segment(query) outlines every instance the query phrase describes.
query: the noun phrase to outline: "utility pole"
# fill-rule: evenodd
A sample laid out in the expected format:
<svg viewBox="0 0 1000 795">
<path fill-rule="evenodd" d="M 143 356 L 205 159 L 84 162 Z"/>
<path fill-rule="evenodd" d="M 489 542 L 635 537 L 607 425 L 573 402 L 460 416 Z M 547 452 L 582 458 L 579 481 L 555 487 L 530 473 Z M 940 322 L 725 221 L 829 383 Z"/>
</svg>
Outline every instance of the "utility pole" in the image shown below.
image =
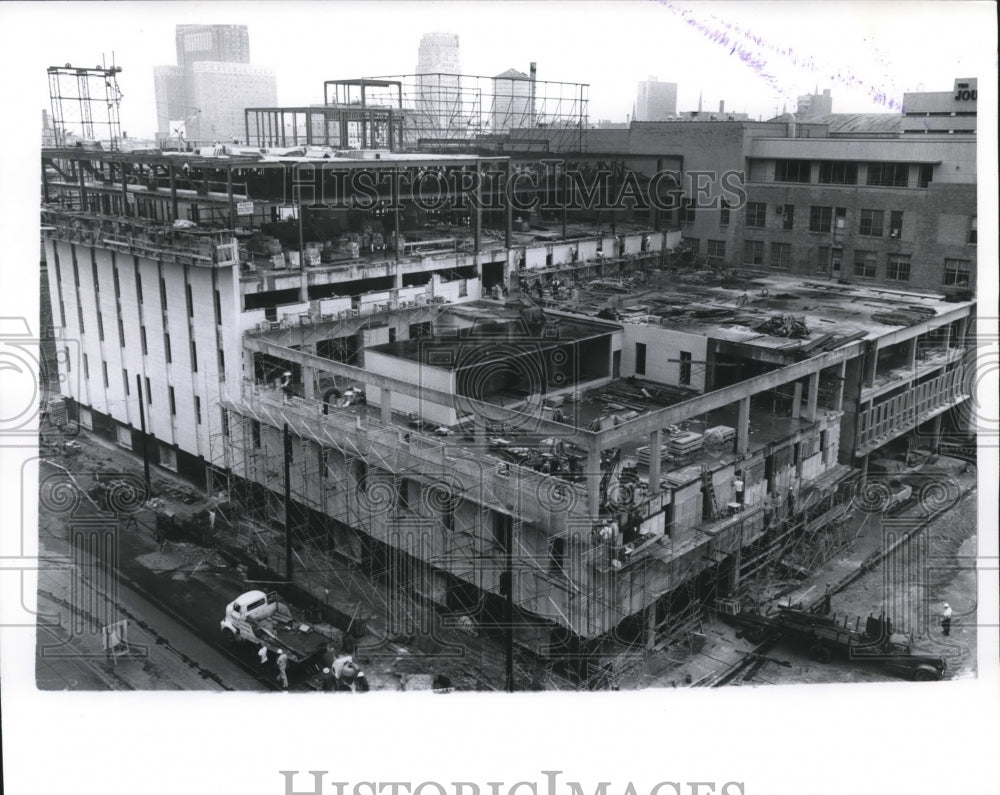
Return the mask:
<svg viewBox="0 0 1000 795">
<path fill-rule="evenodd" d="M 293 559 L 292 554 L 290 480 L 291 446 L 291 440 L 288 423 L 285 423 L 283 427 L 284 479 L 284 519 L 285 541 L 286 573 L 286 580 L 290 582 L 293 580 Z"/>
<path fill-rule="evenodd" d="M 146 498 L 148 499 L 152 496 L 151 489 L 148 450 L 146 436 L 146 428 L 144 406 L 144 399 L 141 374 L 136 373 L 136 380 L 139 406 L 140 428 L 142 435 L 142 452 L 144 472 L 144 478 L 146 490 Z"/>
</svg>

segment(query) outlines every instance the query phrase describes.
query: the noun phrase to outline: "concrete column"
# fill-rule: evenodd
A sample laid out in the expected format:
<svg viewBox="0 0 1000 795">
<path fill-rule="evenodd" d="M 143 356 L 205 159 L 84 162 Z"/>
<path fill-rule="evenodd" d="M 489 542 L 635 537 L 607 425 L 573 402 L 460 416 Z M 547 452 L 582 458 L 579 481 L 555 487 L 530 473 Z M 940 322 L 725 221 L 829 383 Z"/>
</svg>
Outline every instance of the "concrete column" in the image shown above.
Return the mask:
<svg viewBox="0 0 1000 795">
<path fill-rule="evenodd" d="M 794 384 L 794 390 L 791 415 L 792 419 L 799 419 L 801 410 L 802 390 L 803 392 L 801 381 L 796 381 Z"/>
<path fill-rule="evenodd" d="M 820 372 L 815 372 L 809 376 L 808 385 L 808 392 L 806 418 L 810 423 L 816 420 L 819 389 L 819 384 Z"/>
<path fill-rule="evenodd" d="M 302 374 L 303 390 L 305 399 L 315 399 L 315 372 L 313 368 L 303 366 L 301 370 Z"/>
<path fill-rule="evenodd" d="M 659 493 L 660 489 L 660 475 L 661 461 L 660 450 L 662 442 L 662 429 L 658 428 L 650 433 L 649 440 L 650 449 L 649 468 L 649 491 L 650 495 Z"/>
<path fill-rule="evenodd" d="M 381 391 L 381 402 L 380 406 L 381 412 L 381 421 L 386 425 L 391 424 L 392 402 L 392 391 L 384 388 Z"/>
<path fill-rule="evenodd" d="M 304 303 L 309 301 L 308 288 L 308 275 L 305 264 L 305 250 L 300 248 L 299 255 L 301 272 L 300 270 L 299 301 Z"/>
<path fill-rule="evenodd" d="M 749 440 L 750 396 L 748 396 L 739 400 L 738 409 L 737 429 L 736 438 L 736 455 L 744 455 L 748 452 Z"/>
<path fill-rule="evenodd" d="M 601 454 L 600 447 L 588 451 L 585 474 L 587 489 L 589 512 L 592 518 L 596 519 L 600 512 L 600 484 L 602 476 L 601 465 Z"/>
<path fill-rule="evenodd" d="M 403 287 L 403 277 L 402 270 L 399 263 L 397 258 L 396 268 L 394 276 L 394 287 L 397 291 Z"/>
<path fill-rule="evenodd" d="M 838 372 L 838 383 L 835 394 L 833 408 L 837 411 L 843 411 L 843 405 L 846 377 L 846 367 L 847 363 L 845 359 L 840 364 Z"/>
<path fill-rule="evenodd" d="M 876 372 L 878 355 L 878 349 L 877 340 L 869 343 L 865 354 L 863 378 L 863 386 L 869 388 L 873 386 Z"/>
<path fill-rule="evenodd" d="M 958 321 L 958 332 L 956 346 L 963 349 L 967 344 L 967 340 L 971 318 L 967 316 Z"/>
<path fill-rule="evenodd" d="M 652 651 L 655 647 L 656 635 L 656 600 L 645 607 L 645 646 L 648 651 Z"/>
<path fill-rule="evenodd" d="M 930 448 L 932 453 L 937 453 L 940 443 L 942 419 L 943 414 L 938 414 L 933 418 L 930 439 Z"/>
<path fill-rule="evenodd" d="M 172 220 L 175 221 L 179 219 L 179 206 L 176 183 L 176 168 L 172 165 L 168 165 L 169 184 L 171 196 L 171 210 Z"/>
</svg>

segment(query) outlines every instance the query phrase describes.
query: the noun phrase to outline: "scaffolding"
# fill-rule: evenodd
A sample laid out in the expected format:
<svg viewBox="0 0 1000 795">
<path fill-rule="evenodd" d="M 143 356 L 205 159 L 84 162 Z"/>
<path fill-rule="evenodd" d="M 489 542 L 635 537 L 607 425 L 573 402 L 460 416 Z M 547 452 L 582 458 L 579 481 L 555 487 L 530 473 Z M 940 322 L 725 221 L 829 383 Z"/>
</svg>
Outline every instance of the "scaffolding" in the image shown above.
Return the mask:
<svg viewBox="0 0 1000 795">
<path fill-rule="evenodd" d="M 119 107 L 122 95 L 117 82 L 117 75 L 123 70 L 112 62 L 112 66 L 98 65 L 92 68 L 74 67 L 69 64 L 61 67 L 53 66 L 47 68 L 55 145 L 61 147 L 95 145 L 113 151 L 120 150 L 122 136 L 119 115 Z"/>
<path fill-rule="evenodd" d="M 459 151 L 498 150 L 517 152 L 583 151 L 588 119 L 588 84 L 538 81 L 532 69 L 531 75 L 509 70 L 501 75 L 489 77 L 479 75 L 432 73 L 371 77 L 354 80 L 333 80 L 324 82 L 324 103 L 327 107 L 368 111 L 378 109 L 398 117 L 402 149 L 410 151 L 437 151 L 451 149 Z"/>
</svg>

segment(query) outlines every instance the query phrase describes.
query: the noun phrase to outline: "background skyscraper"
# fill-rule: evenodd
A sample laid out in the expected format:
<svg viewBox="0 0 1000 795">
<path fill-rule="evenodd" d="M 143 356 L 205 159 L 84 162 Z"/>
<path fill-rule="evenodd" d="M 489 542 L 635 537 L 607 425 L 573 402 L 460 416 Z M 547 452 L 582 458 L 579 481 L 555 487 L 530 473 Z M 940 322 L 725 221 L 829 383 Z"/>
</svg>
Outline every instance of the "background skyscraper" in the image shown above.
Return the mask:
<svg viewBox="0 0 1000 795">
<path fill-rule="evenodd" d="M 459 38 L 455 34 L 436 32 L 423 34 L 419 45 L 416 71 L 418 75 L 418 90 L 417 111 L 424 117 L 423 124 L 443 135 L 459 126 L 462 114 L 460 85 L 459 48 Z"/>
<path fill-rule="evenodd" d="M 677 83 L 659 82 L 655 76 L 650 76 L 648 80 L 639 82 L 638 87 L 637 99 L 634 112 L 634 121 L 660 121 L 676 115 Z"/>
<path fill-rule="evenodd" d="M 271 69 L 250 65 L 249 33 L 245 25 L 178 25 L 176 29 L 177 65 L 154 67 L 158 134 L 165 138 L 176 134 L 170 128 L 173 122 L 183 122 L 185 141 L 222 141 L 241 140 L 245 137 L 244 112 L 245 107 L 277 105 L 276 77 Z"/>
<path fill-rule="evenodd" d="M 825 89 L 821 94 L 817 89 L 813 94 L 801 95 L 797 97 L 797 115 L 800 119 L 808 117 L 814 117 L 832 114 L 832 99 L 830 89 Z"/>
</svg>

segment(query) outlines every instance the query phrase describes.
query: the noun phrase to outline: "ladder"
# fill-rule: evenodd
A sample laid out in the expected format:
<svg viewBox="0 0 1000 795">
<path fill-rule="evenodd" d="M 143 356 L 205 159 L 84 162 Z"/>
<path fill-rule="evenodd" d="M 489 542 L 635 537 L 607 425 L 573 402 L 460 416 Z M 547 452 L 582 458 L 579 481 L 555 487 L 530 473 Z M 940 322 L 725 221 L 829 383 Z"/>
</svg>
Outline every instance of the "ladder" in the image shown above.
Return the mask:
<svg viewBox="0 0 1000 795">
<path fill-rule="evenodd" d="M 707 498 L 710 509 L 710 519 L 714 521 L 719 518 L 719 510 L 711 472 L 704 463 L 701 468 L 702 481 L 703 485 L 703 492 Z"/>
</svg>

